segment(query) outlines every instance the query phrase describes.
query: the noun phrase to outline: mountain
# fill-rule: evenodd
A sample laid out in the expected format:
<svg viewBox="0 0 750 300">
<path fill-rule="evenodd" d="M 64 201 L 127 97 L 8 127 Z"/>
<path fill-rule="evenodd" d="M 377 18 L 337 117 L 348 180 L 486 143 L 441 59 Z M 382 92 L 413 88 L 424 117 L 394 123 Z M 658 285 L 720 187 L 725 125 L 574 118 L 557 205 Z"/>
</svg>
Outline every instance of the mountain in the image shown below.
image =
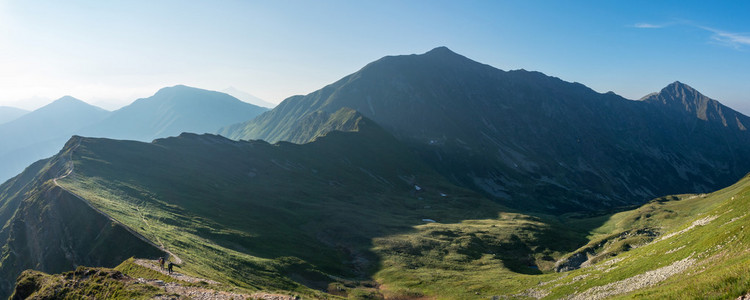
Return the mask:
<svg viewBox="0 0 750 300">
<path fill-rule="evenodd" d="M 27 113 L 28 113 L 28 111 L 21 109 L 13 107 L 4 106 L 0 106 L 0 124 L 6 123 L 10 121 L 14 120 L 22 116 Z"/>
<path fill-rule="evenodd" d="M 79 265 L 93 265 L 114 267 L 133 255 L 141 257 L 157 257 L 164 254 L 161 250 L 126 227 L 92 207 L 84 200 L 57 185 L 54 179 L 64 174 L 70 165 L 70 150 L 72 145 L 68 144 L 64 151 L 49 159 L 38 161 L 27 168 L 23 173 L 0 185 L 0 222 L 3 226 L 0 230 L 0 244 L 2 244 L 2 255 L 0 259 L 0 297 L 7 297 L 15 284 L 15 279 L 23 270 L 34 269 L 50 272 L 60 272 L 73 269 Z"/>
<path fill-rule="evenodd" d="M 655 105 L 667 110 L 671 110 L 678 113 L 685 113 L 696 118 L 687 118 L 695 122 L 704 121 L 715 124 L 738 131 L 747 131 L 746 124 L 750 126 L 750 118 L 742 114 L 727 107 L 715 100 L 707 97 L 691 87 L 678 81 L 667 86 L 658 93 L 648 95 L 641 99 L 641 101 Z"/>
<path fill-rule="evenodd" d="M 579 83 L 571 83 L 539 73 L 522 70 L 504 71 L 471 60 L 444 47 L 440 47 L 420 55 L 388 56 L 369 64 L 360 70 L 308 95 L 290 97 L 273 109 L 252 120 L 223 128 L 219 133 L 236 140 L 261 139 L 271 142 L 280 141 L 306 142 L 293 136 L 291 128 L 317 114 L 331 114 L 342 108 L 354 109 L 380 125 L 419 154 L 421 158 L 455 183 L 481 192 L 511 207 L 553 212 L 596 209 L 636 204 L 658 196 L 678 193 L 711 191 L 734 182 L 750 170 L 750 133 L 703 120 L 700 105 L 692 107 L 692 113 L 671 109 L 673 101 L 632 101 L 611 93 L 600 94 Z M 691 98 L 703 96 L 698 93 L 682 93 L 682 99 L 717 107 L 717 101 Z M 746 117 L 721 105 L 721 112 L 729 124 L 733 115 L 743 124 Z M 714 118 L 714 112 L 708 112 L 706 118 Z"/>
<path fill-rule="evenodd" d="M 0 195 L 12 195 L 18 191 L 9 186 L 16 182 L 29 182 L 50 188 L 60 184 L 63 193 L 79 197 L 96 209 L 82 211 L 71 215 L 99 213 L 111 217 L 156 244 L 163 245 L 184 262 L 181 271 L 248 289 L 277 289 L 312 293 L 313 289 L 329 289 L 328 284 L 339 282 L 329 275 L 366 280 L 379 265 L 379 257 L 372 250 L 372 238 L 411 231 L 413 226 L 426 223 L 425 219 L 451 223 L 466 219 L 492 217 L 505 208 L 470 191 L 454 186 L 416 157 L 414 153 L 373 122 L 352 111 L 342 111 L 331 115 L 329 124 L 348 124 L 349 132 L 334 131 L 303 145 L 288 143 L 269 144 L 263 141 L 236 142 L 216 135 L 185 134 L 148 143 L 94 138 L 73 137 L 59 154 L 51 159 L 49 170 L 31 180 L 27 177 L 37 169 L 31 168 L 5 185 Z M 44 193 L 30 193 L 26 202 L 44 203 L 51 197 Z M 507 255 L 527 257 L 529 250 Z M 52 181 L 48 179 L 67 173 L 66 177 Z M 13 203 L 0 196 L 0 203 Z M 21 255 L 27 252 L 10 248 Z"/>
<path fill-rule="evenodd" d="M 4 181 L 20 172 L 26 167 L 35 161 L 55 154 L 78 129 L 96 123 L 108 116 L 109 112 L 69 96 L 65 96 L 49 104 L 14 120 L 0 125 L 0 151 L 0 182 Z"/>
<path fill-rule="evenodd" d="M 370 299 L 442 299 L 503 298 L 600 299 L 608 297 L 669 299 L 702 298 L 732 299 L 746 294 L 750 287 L 750 240 L 744 229 L 750 208 L 750 176 L 711 194 L 676 195 L 657 198 L 639 207 L 623 211 L 595 211 L 557 215 L 516 213 L 465 189 L 452 185 L 418 159 L 412 151 L 366 117 L 345 110 L 331 123 L 354 124 L 349 132 L 332 131 L 305 144 L 234 141 L 215 135 L 184 134 L 148 143 L 73 137 L 57 156 L 33 165 L 20 176 L 0 186 L 0 218 L 12 218 L 0 232 L 3 242 L 2 276 L 8 276 L 8 257 L 28 261 L 32 249 L 57 249 L 46 242 L 66 234 L 33 238 L 35 247 L 23 247 L 31 237 L 53 230 L 103 235 L 86 227 L 108 229 L 113 226 L 92 226 L 80 220 L 113 218 L 114 227 L 126 226 L 133 230 L 116 239 L 105 231 L 103 241 L 84 241 L 89 247 L 69 247 L 70 258 L 139 256 L 154 265 L 152 250 L 126 249 L 126 245 L 139 244 L 140 236 L 165 247 L 182 260 L 179 273 L 206 279 L 192 286 L 143 267 L 128 258 L 114 270 L 82 268 L 52 276 L 32 271 L 20 273 L 15 295 L 48 295 L 56 288 L 69 287 L 60 293 L 74 297 L 82 295 L 124 295 L 147 298 L 164 289 L 186 285 L 206 292 L 214 288 L 247 295 L 261 290 L 313 299 L 349 298 Z M 58 222 L 66 225 L 39 230 L 20 226 L 20 215 L 27 222 Z M 62 260 L 58 257 L 42 255 L 41 266 Z"/>
<path fill-rule="evenodd" d="M 87 136 L 150 141 L 156 138 L 171 136 L 176 136 L 183 132 L 203 133 L 214 132 L 223 126 L 234 123 L 251 119 L 268 109 L 243 102 L 233 97 L 223 93 L 194 88 L 181 85 L 172 87 L 163 88 L 151 97 L 136 100 L 131 104 L 113 112 L 108 118 L 81 130 L 80 134 Z"/>
<path fill-rule="evenodd" d="M 253 95 L 246 92 L 240 90 L 234 87 L 230 87 L 222 90 L 222 92 L 230 95 L 236 98 L 254 105 L 267 108 L 272 108 L 277 105 L 263 100 Z"/>
</svg>

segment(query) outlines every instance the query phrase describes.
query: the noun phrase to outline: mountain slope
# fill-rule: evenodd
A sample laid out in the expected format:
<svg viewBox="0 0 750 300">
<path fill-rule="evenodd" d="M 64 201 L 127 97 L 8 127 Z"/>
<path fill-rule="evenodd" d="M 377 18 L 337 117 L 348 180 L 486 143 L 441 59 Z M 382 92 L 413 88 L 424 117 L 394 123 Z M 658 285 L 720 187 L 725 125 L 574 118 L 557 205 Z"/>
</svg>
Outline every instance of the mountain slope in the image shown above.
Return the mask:
<svg viewBox="0 0 750 300">
<path fill-rule="evenodd" d="M 334 131 L 303 145 L 287 143 L 269 144 L 262 141 L 236 142 L 218 136 L 188 134 L 147 143 L 86 138 L 77 138 L 81 144 L 71 153 L 76 168 L 72 175 L 58 181 L 63 186 L 84 198 L 94 206 L 154 241 L 159 241 L 186 262 L 181 271 L 252 290 L 260 288 L 288 290 L 315 295 L 311 289 L 342 293 L 372 292 L 374 284 L 368 277 L 380 267 L 381 255 L 373 251 L 373 238 L 411 232 L 414 226 L 434 221 L 452 223 L 467 219 L 490 218 L 507 209 L 474 193 L 452 185 L 419 160 L 411 151 L 371 121 L 352 111 L 343 110 L 329 118 L 339 124 L 352 124 L 350 132 Z M 545 227 L 534 233 L 516 235 L 507 250 L 503 241 L 497 242 L 497 250 L 508 262 L 510 268 L 521 268 L 514 260 L 531 261 L 531 248 L 518 246 L 528 242 L 537 249 L 549 249 L 550 257 L 538 259 L 551 265 L 553 256 L 575 248 L 582 240 L 579 236 L 562 243 L 547 243 L 551 238 L 568 235 Z M 499 228 L 489 236 L 504 236 L 511 232 Z M 500 259 L 492 263 L 508 272 Z"/>
<path fill-rule="evenodd" d="M 226 94 L 179 85 L 173 87 L 163 88 L 154 95 L 148 98 L 139 99 L 131 104 L 113 112 L 111 116 L 104 120 L 80 131 L 81 135 L 146 141 L 169 136 L 176 136 L 183 132 L 203 133 L 214 132 L 223 126 L 237 122 L 251 119 L 267 110 L 241 101 Z"/>
<path fill-rule="evenodd" d="M 185 262 L 181 271 L 252 291 L 258 289 L 288 290 L 311 298 L 368 297 L 462 299 L 477 297 L 510 297 L 598 299 L 610 296 L 662 298 L 735 298 L 750 291 L 750 254 L 746 251 L 750 238 L 743 233 L 750 207 L 750 177 L 712 194 L 670 196 L 654 200 L 638 208 L 624 212 L 535 216 L 515 213 L 448 184 L 404 152 L 391 138 L 360 122 L 353 132 L 335 132 L 303 145 L 284 143 L 272 145 L 259 141 L 235 142 L 216 136 L 191 134 L 145 143 L 76 137 L 65 148 L 75 165 L 74 172 L 59 183 L 150 239 L 161 241 Z M 577 256 L 586 260 L 570 271 L 554 272 L 554 260 L 568 261 Z"/>
<path fill-rule="evenodd" d="M 114 267 L 130 256 L 156 257 L 164 254 L 158 248 L 132 234 L 130 230 L 90 207 L 82 200 L 56 185 L 52 179 L 64 173 L 68 166 L 69 152 L 62 152 L 53 158 L 36 162 L 27 168 L 23 173 L 0 185 L 0 242 L 2 246 L 2 255 L 0 261 L 0 297 L 6 298 L 13 289 L 15 279 L 23 270 L 34 269 L 50 272 L 59 272 L 73 269 L 79 265 L 92 265 Z"/>
<path fill-rule="evenodd" d="M 578 83 L 571 83 L 539 73 L 522 70 L 506 72 L 471 60 L 442 47 L 420 55 L 389 56 L 369 64 L 357 72 L 306 96 L 290 97 L 270 111 L 250 121 L 224 128 L 219 133 L 234 139 L 293 140 L 289 130 L 305 119 L 322 111 L 329 114 L 345 107 L 353 109 L 376 122 L 420 154 L 423 159 L 454 182 L 481 192 L 511 206 L 526 209 L 553 211 L 592 209 L 634 204 L 662 195 L 686 192 L 705 192 L 730 184 L 750 170 L 750 134 L 699 120 L 696 116 L 665 109 L 649 101 L 631 101 L 611 93 L 600 94 Z"/>
<path fill-rule="evenodd" d="M 0 106 L 0 124 L 6 123 L 10 121 L 14 120 L 29 112 L 25 110 L 13 107 L 4 106 Z"/>
<path fill-rule="evenodd" d="M 69 96 L 65 96 L 45 106 L 5 124 L 0 124 L 0 150 L 0 183 L 19 173 L 27 166 L 35 161 L 55 154 L 78 129 L 95 123 L 105 118 L 109 112 Z"/>
</svg>

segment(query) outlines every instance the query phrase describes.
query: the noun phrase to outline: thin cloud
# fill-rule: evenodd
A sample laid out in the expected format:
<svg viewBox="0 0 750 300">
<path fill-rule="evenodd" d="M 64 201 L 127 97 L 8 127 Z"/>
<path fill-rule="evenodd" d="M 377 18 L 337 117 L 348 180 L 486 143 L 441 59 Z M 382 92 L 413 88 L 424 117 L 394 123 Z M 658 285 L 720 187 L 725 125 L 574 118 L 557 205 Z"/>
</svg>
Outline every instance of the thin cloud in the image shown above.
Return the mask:
<svg viewBox="0 0 750 300">
<path fill-rule="evenodd" d="M 736 33 L 728 32 L 708 27 L 698 26 L 699 28 L 703 29 L 712 33 L 711 39 L 723 45 L 729 46 L 734 48 L 739 49 L 744 46 L 750 46 L 750 34 Z"/>
<path fill-rule="evenodd" d="M 648 29 L 657 28 L 661 28 L 665 27 L 665 25 L 661 25 L 648 23 L 637 23 L 633 25 L 633 27 L 638 28 L 644 28 Z"/>
<path fill-rule="evenodd" d="M 698 28 L 707 31 L 711 33 L 710 40 L 717 44 L 739 50 L 745 47 L 750 47 L 750 34 L 746 33 L 742 33 L 730 32 L 705 26 L 702 26 L 689 20 L 681 20 L 673 22 L 659 24 L 642 22 L 631 25 L 632 28 L 648 29 L 657 29 L 674 26 L 684 26 Z"/>
</svg>

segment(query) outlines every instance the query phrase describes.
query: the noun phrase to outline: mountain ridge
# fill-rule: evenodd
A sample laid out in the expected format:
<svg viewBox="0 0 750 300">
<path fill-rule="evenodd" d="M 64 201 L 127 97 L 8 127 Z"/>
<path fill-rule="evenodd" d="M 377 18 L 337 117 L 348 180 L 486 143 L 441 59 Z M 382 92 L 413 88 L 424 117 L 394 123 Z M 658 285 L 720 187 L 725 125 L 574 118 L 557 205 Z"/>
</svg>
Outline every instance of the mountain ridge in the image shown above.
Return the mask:
<svg viewBox="0 0 750 300">
<path fill-rule="evenodd" d="M 321 111 L 330 114 L 345 106 L 355 110 L 377 123 L 419 153 L 421 157 L 455 183 L 482 192 L 506 205 L 543 210 L 585 210 L 634 204 L 662 195 L 686 192 L 705 192 L 737 180 L 750 169 L 750 164 L 741 159 L 749 155 L 750 137 L 745 131 L 725 130 L 699 122 L 699 118 L 649 101 L 632 101 L 612 93 L 600 94 L 582 84 L 568 82 L 539 72 L 522 70 L 504 71 L 472 60 L 444 48 L 437 48 L 427 53 L 384 57 L 368 64 L 358 71 L 307 95 L 289 97 L 272 110 L 249 121 L 223 128 L 219 133 L 233 139 L 262 139 L 272 142 L 291 139 L 288 131 L 306 118 Z M 707 146 L 706 141 L 724 140 L 721 151 Z M 686 139 L 688 133 L 693 134 L 693 139 Z"/>
</svg>

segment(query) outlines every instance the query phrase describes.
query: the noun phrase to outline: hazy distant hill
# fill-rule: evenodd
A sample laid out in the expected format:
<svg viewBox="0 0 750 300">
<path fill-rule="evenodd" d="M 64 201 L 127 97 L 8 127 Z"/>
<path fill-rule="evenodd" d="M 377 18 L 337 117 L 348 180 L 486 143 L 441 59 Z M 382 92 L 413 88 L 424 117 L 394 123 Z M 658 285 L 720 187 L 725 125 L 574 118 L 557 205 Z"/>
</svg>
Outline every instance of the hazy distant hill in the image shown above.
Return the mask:
<svg viewBox="0 0 750 300">
<path fill-rule="evenodd" d="M 1 106 L 0 107 L 0 124 L 6 123 L 10 121 L 14 120 L 23 115 L 29 112 L 29 111 L 13 107 Z"/>
<path fill-rule="evenodd" d="M 344 107 L 349 107 L 372 119 L 421 154 L 423 158 L 447 177 L 464 186 L 470 187 L 517 207 L 550 210 L 591 209 L 639 203 L 657 196 L 676 193 L 709 191 L 734 182 L 750 170 L 750 133 L 738 129 L 737 122 L 747 124 L 746 117 L 696 93 L 684 92 L 680 96 L 692 111 L 688 114 L 671 109 L 673 100 L 656 106 L 657 101 L 630 101 L 612 93 L 600 94 L 578 83 L 571 83 L 536 72 L 521 70 L 507 72 L 470 60 L 441 46 L 422 55 L 388 56 L 369 64 L 357 72 L 306 96 L 290 97 L 270 111 L 250 121 L 224 128 L 220 133 L 234 139 L 295 140 L 290 129 L 311 116 L 322 111 L 330 114 Z M 721 117 L 706 107 L 718 107 L 730 126 L 702 121 L 703 114 L 711 120 Z"/>
<path fill-rule="evenodd" d="M 131 104 L 113 112 L 107 119 L 81 130 L 80 134 L 87 136 L 102 137 L 148 141 L 158 138 L 178 135 L 183 132 L 203 133 L 214 132 L 223 126 L 234 123 L 251 119 L 268 109 L 243 102 L 233 97 L 223 93 L 179 85 L 161 89 L 153 96 L 136 100 Z"/>
<path fill-rule="evenodd" d="M 241 101 L 227 94 L 183 86 L 177 86 L 160 89 L 154 96 L 137 100 L 133 103 L 114 112 L 109 112 L 68 96 L 62 98 L 46 106 L 25 115 L 11 122 L 0 125 L 0 137 L 3 141 L 0 145 L 0 183 L 17 174 L 32 162 L 53 155 L 74 134 L 102 137 L 148 141 L 158 138 L 178 135 L 183 132 L 191 132 L 198 133 L 213 132 L 226 125 L 251 119 L 267 110 Z"/>
<path fill-rule="evenodd" d="M 268 108 L 272 108 L 277 105 L 266 101 L 246 92 L 237 89 L 233 87 L 229 87 L 221 91 L 243 101 L 250 103 L 257 106 Z"/>
<path fill-rule="evenodd" d="M 0 125 L 0 171 L 0 183 L 20 172 L 26 167 L 35 161 L 52 155 L 58 151 L 65 142 L 79 129 L 102 120 L 109 115 L 109 112 L 69 96 L 65 96 L 43 107 L 28 113 L 10 122 Z"/>
</svg>

